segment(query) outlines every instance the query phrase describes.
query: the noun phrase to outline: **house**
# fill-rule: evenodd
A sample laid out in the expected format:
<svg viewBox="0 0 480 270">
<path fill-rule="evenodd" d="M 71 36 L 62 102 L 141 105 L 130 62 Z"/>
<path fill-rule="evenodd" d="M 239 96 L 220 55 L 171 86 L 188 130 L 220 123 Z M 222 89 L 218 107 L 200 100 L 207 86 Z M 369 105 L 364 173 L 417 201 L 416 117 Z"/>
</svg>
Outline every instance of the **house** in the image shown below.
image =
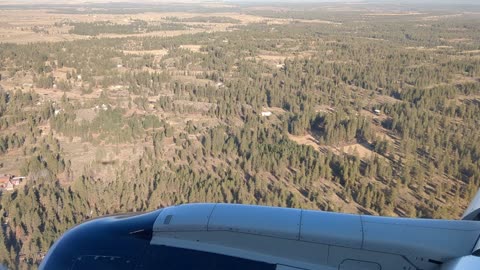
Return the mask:
<svg viewBox="0 0 480 270">
<path fill-rule="evenodd" d="M 10 179 L 10 184 L 11 182 L 13 186 L 18 186 L 21 182 L 22 181 L 18 178 L 14 179 L 13 177 L 11 181 Z"/>
<path fill-rule="evenodd" d="M 14 185 L 12 186 L 17 186 L 27 178 L 23 176 L 19 176 L 18 177 L 14 177 L 9 181 Z"/>
<path fill-rule="evenodd" d="M 22 176 L 16 177 L 15 177 L 12 175 L 6 175 L 6 174 L 0 176 L 0 191 L 2 190 L 11 191 L 23 181 L 27 178 Z"/>
<path fill-rule="evenodd" d="M 12 175 L 1 175 L 0 178 L 0 190 L 13 190 L 13 185 L 10 181 L 12 177 L 10 176 Z"/>
<path fill-rule="evenodd" d="M 261 114 L 261 116 L 268 117 L 272 115 L 272 112 L 270 111 L 263 111 Z"/>
</svg>

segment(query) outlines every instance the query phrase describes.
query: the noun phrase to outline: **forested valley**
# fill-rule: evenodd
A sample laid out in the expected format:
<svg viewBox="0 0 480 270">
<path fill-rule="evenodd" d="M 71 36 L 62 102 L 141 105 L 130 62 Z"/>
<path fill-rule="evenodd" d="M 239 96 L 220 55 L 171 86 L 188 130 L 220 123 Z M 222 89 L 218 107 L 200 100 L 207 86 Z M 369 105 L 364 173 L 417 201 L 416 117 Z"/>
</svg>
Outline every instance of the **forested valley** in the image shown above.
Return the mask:
<svg viewBox="0 0 480 270">
<path fill-rule="evenodd" d="M 0 173 L 25 176 L 25 181 L 12 191 L 3 191 L 0 196 L 0 263 L 11 269 L 35 269 L 54 240 L 73 225 L 101 215 L 123 212 L 146 211 L 177 204 L 193 202 L 221 202 L 278 206 L 390 216 L 458 219 L 480 185 L 480 15 L 461 11 L 426 11 L 398 16 L 371 15 L 369 11 L 325 11 L 319 6 L 317 12 L 282 12 L 243 8 L 237 11 L 263 20 L 246 23 L 239 18 L 213 13 L 184 16 L 165 16 L 157 21 L 134 20 L 120 25 L 104 18 L 94 22 L 56 21 L 49 29 L 68 28 L 68 33 L 80 36 L 79 40 L 58 42 L 0 43 Z M 157 31 L 178 31 L 192 28 L 199 33 L 162 36 L 148 34 Z M 200 31 L 211 24 L 227 24 L 227 31 Z M 108 37 L 101 34 L 129 35 Z"/>
</svg>

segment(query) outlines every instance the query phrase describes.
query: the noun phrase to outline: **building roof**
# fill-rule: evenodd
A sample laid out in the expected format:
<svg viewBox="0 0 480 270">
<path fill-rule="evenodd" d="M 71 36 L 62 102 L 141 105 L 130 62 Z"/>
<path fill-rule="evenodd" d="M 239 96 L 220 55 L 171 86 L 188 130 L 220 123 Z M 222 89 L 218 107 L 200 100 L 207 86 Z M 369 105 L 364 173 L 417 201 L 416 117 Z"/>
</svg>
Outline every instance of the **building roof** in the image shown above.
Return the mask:
<svg viewBox="0 0 480 270">
<path fill-rule="evenodd" d="M 6 190 L 10 191 L 14 189 L 14 185 L 9 181 L 9 183 L 8 181 L 5 187 L 5 191 Z"/>
<path fill-rule="evenodd" d="M 0 184 L 5 184 L 10 181 L 10 176 L 5 175 L 1 175 L 3 176 L 0 176 Z"/>
</svg>

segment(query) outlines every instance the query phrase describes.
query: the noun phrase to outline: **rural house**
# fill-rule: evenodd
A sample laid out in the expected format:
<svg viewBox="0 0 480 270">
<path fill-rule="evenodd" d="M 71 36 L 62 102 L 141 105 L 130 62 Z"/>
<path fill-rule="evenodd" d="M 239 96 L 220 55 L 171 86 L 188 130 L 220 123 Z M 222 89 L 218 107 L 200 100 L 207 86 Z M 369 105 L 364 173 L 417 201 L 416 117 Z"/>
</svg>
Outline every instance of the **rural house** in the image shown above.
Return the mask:
<svg viewBox="0 0 480 270">
<path fill-rule="evenodd" d="M 21 176 L 19 177 L 14 177 L 13 175 L 9 175 L 5 174 L 4 175 L 0 175 L 0 191 L 4 190 L 9 191 L 13 190 L 16 186 L 20 185 L 20 183 L 26 178 Z"/>
</svg>

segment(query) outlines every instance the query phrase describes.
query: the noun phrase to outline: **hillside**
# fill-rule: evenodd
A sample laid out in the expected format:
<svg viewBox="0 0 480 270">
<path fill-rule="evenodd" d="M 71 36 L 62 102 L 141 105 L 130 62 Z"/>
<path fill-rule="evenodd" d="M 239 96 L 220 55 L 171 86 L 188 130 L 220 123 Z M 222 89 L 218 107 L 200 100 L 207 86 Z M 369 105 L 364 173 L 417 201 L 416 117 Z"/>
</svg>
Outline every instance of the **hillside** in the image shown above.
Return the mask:
<svg viewBox="0 0 480 270">
<path fill-rule="evenodd" d="M 0 173 L 27 177 L 14 191 L 4 190 L 0 196 L 0 263 L 12 269 L 33 269 L 56 238 L 73 225 L 97 216 L 118 212 L 145 211 L 187 202 L 224 202 L 281 206 L 391 216 L 458 219 L 480 185 L 480 32 L 478 11 L 460 8 L 447 11 L 430 8 L 411 10 L 372 5 L 340 5 L 329 3 L 304 7 L 243 5 L 223 7 L 219 4 L 200 12 L 169 7 L 164 11 L 132 11 L 127 7 L 95 10 L 61 6 L 46 10 L 0 10 L 0 125 Z"/>
</svg>

